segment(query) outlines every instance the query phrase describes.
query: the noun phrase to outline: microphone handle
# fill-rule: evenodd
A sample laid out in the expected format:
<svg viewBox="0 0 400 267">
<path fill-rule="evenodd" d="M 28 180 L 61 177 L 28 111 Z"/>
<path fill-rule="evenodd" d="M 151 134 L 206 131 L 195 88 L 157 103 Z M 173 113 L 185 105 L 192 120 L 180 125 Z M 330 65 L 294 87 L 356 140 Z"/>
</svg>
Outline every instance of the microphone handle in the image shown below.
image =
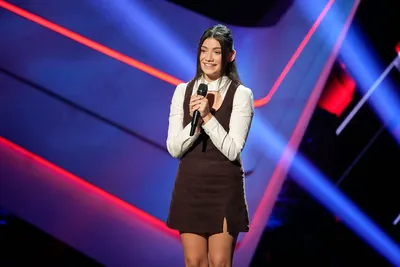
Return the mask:
<svg viewBox="0 0 400 267">
<path fill-rule="evenodd" d="M 200 115 L 200 112 L 197 110 L 194 111 L 194 112 L 192 121 L 191 126 L 190 136 L 193 136 L 196 129 L 198 120 Z"/>
</svg>

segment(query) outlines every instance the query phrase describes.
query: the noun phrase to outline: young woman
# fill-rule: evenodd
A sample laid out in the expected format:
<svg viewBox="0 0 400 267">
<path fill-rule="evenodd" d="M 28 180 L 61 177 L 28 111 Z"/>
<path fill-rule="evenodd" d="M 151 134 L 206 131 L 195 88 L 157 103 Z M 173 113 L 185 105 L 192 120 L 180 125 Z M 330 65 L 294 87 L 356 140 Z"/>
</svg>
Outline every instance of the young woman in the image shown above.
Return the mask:
<svg viewBox="0 0 400 267">
<path fill-rule="evenodd" d="M 180 159 L 179 167 L 172 196 L 167 222 L 167 226 L 180 231 L 186 266 L 232 266 L 233 253 L 238 233 L 249 231 L 249 221 L 244 186 L 244 173 L 240 156 L 248 135 L 254 112 L 253 95 L 251 90 L 242 85 L 237 71 L 235 58 L 236 54 L 231 31 L 223 25 L 216 25 L 206 30 L 200 39 L 197 58 L 197 69 L 195 77 L 188 83 L 178 85 L 172 99 L 169 120 L 167 147 L 170 154 L 174 157 Z M 191 120 L 195 110 L 199 111 L 201 119 L 198 124 L 194 135 L 190 137 Z M 208 93 L 205 98 L 196 94 L 198 86 L 202 83 L 208 85 Z"/>
</svg>

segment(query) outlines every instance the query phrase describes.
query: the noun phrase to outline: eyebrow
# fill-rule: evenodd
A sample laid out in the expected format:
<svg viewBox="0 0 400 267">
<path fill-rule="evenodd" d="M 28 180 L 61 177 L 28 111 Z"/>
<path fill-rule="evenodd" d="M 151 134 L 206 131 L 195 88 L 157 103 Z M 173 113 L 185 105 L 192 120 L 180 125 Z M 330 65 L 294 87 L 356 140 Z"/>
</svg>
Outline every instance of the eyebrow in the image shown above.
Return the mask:
<svg viewBox="0 0 400 267">
<path fill-rule="evenodd" d="M 211 49 L 213 50 L 222 49 L 222 47 L 215 47 L 213 48 Z M 203 45 L 203 46 L 200 47 L 203 48 L 210 49 L 208 47 Z"/>
</svg>

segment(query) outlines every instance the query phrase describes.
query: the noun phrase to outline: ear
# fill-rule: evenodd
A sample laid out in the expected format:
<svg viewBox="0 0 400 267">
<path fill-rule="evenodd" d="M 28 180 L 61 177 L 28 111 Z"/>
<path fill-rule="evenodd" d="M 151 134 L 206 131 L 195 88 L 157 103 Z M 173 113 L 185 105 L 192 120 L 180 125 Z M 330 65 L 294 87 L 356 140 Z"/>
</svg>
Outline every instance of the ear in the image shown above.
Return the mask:
<svg viewBox="0 0 400 267">
<path fill-rule="evenodd" d="M 228 62 L 233 62 L 235 59 L 236 54 L 236 50 L 231 50 L 233 51 L 229 54 L 228 58 Z"/>
</svg>

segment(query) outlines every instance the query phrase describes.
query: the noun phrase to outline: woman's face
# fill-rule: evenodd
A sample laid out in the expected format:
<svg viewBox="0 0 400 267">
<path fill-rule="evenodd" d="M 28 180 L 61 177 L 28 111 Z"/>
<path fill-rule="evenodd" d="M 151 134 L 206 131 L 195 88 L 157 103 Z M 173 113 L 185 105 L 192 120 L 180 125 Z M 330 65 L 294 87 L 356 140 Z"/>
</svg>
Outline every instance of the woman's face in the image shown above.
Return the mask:
<svg viewBox="0 0 400 267">
<path fill-rule="evenodd" d="M 222 49 L 220 43 L 215 39 L 210 37 L 205 40 L 204 41 L 201 47 L 200 57 L 199 59 L 201 68 L 207 81 L 212 81 L 216 80 L 221 76 L 222 62 Z"/>
</svg>

